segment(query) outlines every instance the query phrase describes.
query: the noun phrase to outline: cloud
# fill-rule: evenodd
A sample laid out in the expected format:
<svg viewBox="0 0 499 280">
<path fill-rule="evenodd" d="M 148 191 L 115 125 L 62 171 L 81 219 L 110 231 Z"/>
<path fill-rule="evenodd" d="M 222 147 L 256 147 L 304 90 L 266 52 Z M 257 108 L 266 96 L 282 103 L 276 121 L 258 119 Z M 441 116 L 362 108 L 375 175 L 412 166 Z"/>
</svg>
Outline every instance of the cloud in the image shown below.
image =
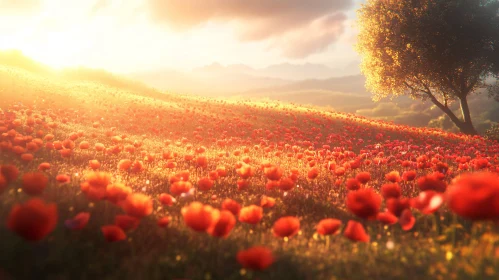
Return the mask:
<svg viewBox="0 0 499 280">
<path fill-rule="evenodd" d="M 336 14 L 323 17 L 312 22 L 307 26 L 292 31 L 282 36 L 275 39 L 273 45 L 282 49 L 284 56 L 291 58 L 300 58 L 305 57 L 310 54 L 324 51 L 328 46 L 337 41 L 339 37 L 343 34 L 344 30 L 343 22 L 347 17 L 342 13 L 338 13 Z"/>
<path fill-rule="evenodd" d="M 110 1 L 108 0 L 97 0 L 92 6 L 89 14 L 91 15 L 95 15 L 96 14 L 101 10 L 106 8 L 110 5 Z"/>
<path fill-rule="evenodd" d="M 330 45 L 337 41 L 345 30 L 344 26 L 347 19 L 345 12 L 352 8 L 354 4 L 352 0 L 268 0 L 206 0 L 202 1 L 186 0 L 148 0 L 148 7 L 150 15 L 153 21 L 164 24 L 176 30 L 187 30 L 201 25 L 208 22 L 219 22 L 232 24 L 235 28 L 237 38 L 241 41 L 258 41 L 269 40 L 271 48 L 279 48 L 284 56 L 292 58 L 302 58 L 314 53 L 323 51 Z"/>
<path fill-rule="evenodd" d="M 395 103 L 391 102 L 387 102 L 385 103 L 379 103 L 373 108 L 357 110 L 356 112 L 357 114 L 372 117 L 391 117 L 399 115 L 403 112 L 401 108 Z"/>
<path fill-rule="evenodd" d="M 0 0 L 0 14 L 22 16 L 31 14 L 40 10 L 41 6 L 41 0 Z"/>
<path fill-rule="evenodd" d="M 403 106 L 394 102 L 382 102 L 374 104 L 375 106 L 371 108 L 356 110 L 356 114 L 372 118 L 385 120 L 386 121 L 393 121 L 396 123 L 419 127 L 427 126 L 434 118 L 438 118 L 442 113 L 441 112 L 436 116 L 432 116 L 430 109 L 423 109 L 429 107 L 416 100 L 414 103 L 407 104 Z"/>
</svg>

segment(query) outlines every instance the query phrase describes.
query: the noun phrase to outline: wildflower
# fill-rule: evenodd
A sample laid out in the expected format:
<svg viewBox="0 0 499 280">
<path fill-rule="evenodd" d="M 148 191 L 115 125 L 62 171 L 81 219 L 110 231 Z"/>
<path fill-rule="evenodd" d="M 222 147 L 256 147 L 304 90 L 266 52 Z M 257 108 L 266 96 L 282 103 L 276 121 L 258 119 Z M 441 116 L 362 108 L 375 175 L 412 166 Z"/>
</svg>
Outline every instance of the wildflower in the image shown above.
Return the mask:
<svg viewBox="0 0 499 280">
<path fill-rule="evenodd" d="M 42 173 L 25 173 L 22 178 L 22 188 L 25 193 L 32 196 L 42 194 L 45 189 L 47 186 L 48 182 L 48 178 Z"/>
<path fill-rule="evenodd" d="M 348 222 L 343 234 L 344 234 L 344 236 L 353 241 L 364 242 L 369 242 L 370 238 L 368 234 L 366 232 L 362 224 L 358 222 L 352 220 L 348 221 Z"/>
<path fill-rule="evenodd" d="M 56 204 L 46 204 L 40 199 L 34 198 L 21 205 L 17 204 L 12 207 L 7 219 L 7 226 L 9 229 L 28 241 L 37 241 L 42 239 L 55 229 L 58 217 Z"/>
<path fill-rule="evenodd" d="M 260 246 L 256 246 L 245 250 L 239 251 L 237 254 L 237 261 L 245 268 L 253 270 L 264 270 L 270 266 L 275 260 L 271 250 L 265 247 Z"/>
<path fill-rule="evenodd" d="M 370 188 L 368 189 L 363 189 L 349 192 L 347 196 L 346 205 L 349 210 L 354 214 L 362 218 L 367 219 L 375 219 L 379 211 L 381 204 L 381 197 Z"/>
<path fill-rule="evenodd" d="M 131 194 L 127 196 L 127 198 L 123 201 L 122 206 L 123 210 L 129 215 L 140 219 L 141 218 L 146 216 L 152 213 L 153 207 L 152 201 L 149 196 L 143 194 L 135 193 L 136 194 Z"/>
<path fill-rule="evenodd" d="M 336 219 L 328 218 L 329 219 L 324 219 L 319 222 L 316 227 L 317 233 L 321 234 L 322 235 L 331 235 L 337 233 L 340 228 L 342 223 L 340 220 Z"/>
<path fill-rule="evenodd" d="M 447 200 L 449 208 L 455 213 L 465 218 L 473 220 L 495 220 L 499 219 L 499 175 L 494 173 L 486 172 L 479 172 L 477 173 L 469 173 L 456 178 L 451 184 L 447 193 Z"/>
<path fill-rule="evenodd" d="M 280 237 L 291 237 L 298 233 L 298 232 L 300 228 L 300 222 L 298 218 L 291 216 L 285 216 L 287 217 L 282 217 L 277 220 L 274 224 L 272 230 L 275 236 Z"/>
<path fill-rule="evenodd" d="M 255 205 L 249 205 L 251 206 L 244 207 L 240 210 L 239 217 L 239 221 L 242 222 L 251 224 L 255 224 L 259 223 L 263 216 L 263 211 L 262 207 Z"/>
<path fill-rule="evenodd" d="M 102 225 L 101 230 L 107 242 L 114 242 L 121 241 L 126 239 L 126 235 L 124 231 L 119 227 L 115 225 L 106 225 L 108 226 L 103 226 Z"/>
<path fill-rule="evenodd" d="M 89 220 L 90 216 L 90 213 L 88 212 L 81 212 L 71 219 L 67 219 L 64 224 L 68 229 L 75 230 L 80 230 L 84 228 L 87 224 Z"/>
</svg>

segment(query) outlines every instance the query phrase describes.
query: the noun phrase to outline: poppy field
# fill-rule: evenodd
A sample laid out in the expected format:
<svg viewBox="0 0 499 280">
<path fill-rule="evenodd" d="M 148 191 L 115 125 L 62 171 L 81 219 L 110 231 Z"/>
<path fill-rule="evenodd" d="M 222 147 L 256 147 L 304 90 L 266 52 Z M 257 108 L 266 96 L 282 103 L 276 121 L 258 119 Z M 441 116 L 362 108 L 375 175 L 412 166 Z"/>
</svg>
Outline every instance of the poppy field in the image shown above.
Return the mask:
<svg viewBox="0 0 499 280">
<path fill-rule="evenodd" d="M 368 279 L 497 279 L 499 267 L 499 143 L 481 137 L 450 133 L 441 130 L 403 126 L 309 106 L 266 101 L 220 100 L 158 92 L 152 89 L 132 89 L 89 81 L 70 81 L 0 65 L 0 279 Z"/>
</svg>

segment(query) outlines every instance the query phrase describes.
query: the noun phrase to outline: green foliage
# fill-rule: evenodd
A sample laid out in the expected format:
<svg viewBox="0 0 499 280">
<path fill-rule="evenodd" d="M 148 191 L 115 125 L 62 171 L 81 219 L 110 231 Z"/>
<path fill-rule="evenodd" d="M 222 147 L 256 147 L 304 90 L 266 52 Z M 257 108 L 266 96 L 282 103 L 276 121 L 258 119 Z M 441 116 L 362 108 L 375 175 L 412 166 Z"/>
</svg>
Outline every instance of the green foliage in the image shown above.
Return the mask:
<svg viewBox="0 0 499 280">
<path fill-rule="evenodd" d="M 360 32 L 357 48 L 362 57 L 361 69 L 367 79 L 366 86 L 374 95 L 374 99 L 408 94 L 417 99 L 430 100 L 449 116 L 454 123 L 464 132 L 474 132 L 466 97 L 480 88 L 486 88 L 485 78 L 498 78 L 499 61 L 498 57 L 499 35 L 499 1 L 471 0 L 427 0 L 415 1 L 369 0 L 358 12 Z M 460 101 L 463 117 L 462 121 L 449 109 L 449 105 L 456 100 Z M 497 94 L 497 87 L 489 87 L 491 95 Z"/>
<path fill-rule="evenodd" d="M 495 140 L 499 141 L 499 123 L 494 123 L 491 127 L 491 128 L 486 131 L 486 138 L 493 140 Z"/>
</svg>

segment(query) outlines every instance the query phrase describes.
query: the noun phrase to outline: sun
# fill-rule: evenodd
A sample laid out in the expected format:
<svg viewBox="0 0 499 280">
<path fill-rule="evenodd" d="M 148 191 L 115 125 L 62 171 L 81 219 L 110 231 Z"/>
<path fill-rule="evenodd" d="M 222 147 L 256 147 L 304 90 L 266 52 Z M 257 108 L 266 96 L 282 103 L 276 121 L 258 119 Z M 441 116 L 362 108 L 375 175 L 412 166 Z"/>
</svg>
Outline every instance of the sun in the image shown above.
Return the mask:
<svg viewBox="0 0 499 280">
<path fill-rule="evenodd" d="M 77 32 L 67 31 L 62 32 L 52 32 L 34 33 L 23 36 L 21 34 L 12 37 L 6 40 L 7 44 L 7 49 L 15 49 L 20 51 L 24 54 L 42 63 L 55 68 L 61 68 L 75 65 L 76 64 L 81 63 L 81 56 L 89 44 L 79 38 Z"/>
</svg>

